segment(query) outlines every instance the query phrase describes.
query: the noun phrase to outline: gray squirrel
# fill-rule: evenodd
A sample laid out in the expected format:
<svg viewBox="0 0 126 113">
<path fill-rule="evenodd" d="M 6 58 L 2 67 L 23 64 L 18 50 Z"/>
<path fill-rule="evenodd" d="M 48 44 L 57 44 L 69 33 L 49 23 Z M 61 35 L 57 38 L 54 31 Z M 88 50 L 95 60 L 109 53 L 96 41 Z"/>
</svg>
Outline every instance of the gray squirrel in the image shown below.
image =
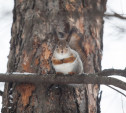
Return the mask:
<svg viewBox="0 0 126 113">
<path fill-rule="evenodd" d="M 71 48 L 70 49 L 69 42 L 70 41 L 72 34 L 71 36 L 72 32 L 68 35 L 67 33 L 63 38 L 58 38 L 58 36 L 56 32 L 54 33 L 56 33 L 56 37 L 54 37 L 58 39 L 56 40 L 58 40 L 56 45 L 54 49 L 53 55 L 51 61 L 52 59 L 52 63 L 53 67 L 58 75 L 59 73 L 66 74 L 82 74 L 83 72 L 83 64 L 81 59 L 79 55 L 76 51 Z"/>
</svg>

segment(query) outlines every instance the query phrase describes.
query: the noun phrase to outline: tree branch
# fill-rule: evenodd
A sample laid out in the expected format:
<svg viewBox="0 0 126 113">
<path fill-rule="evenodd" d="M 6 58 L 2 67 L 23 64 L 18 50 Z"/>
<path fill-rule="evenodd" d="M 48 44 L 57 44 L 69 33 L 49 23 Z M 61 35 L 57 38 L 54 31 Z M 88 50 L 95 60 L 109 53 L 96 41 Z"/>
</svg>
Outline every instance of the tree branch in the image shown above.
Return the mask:
<svg viewBox="0 0 126 113">
<path fill-rule="evenodd" d="M 22 73 L 18 74 L 0 74 L 0 82 L 14 82 L 31 83 L 44 83 L 61 84 L 98 84 L 113 85 L 122 89 L 126 90 L 126 83 L 122 81 L 115 78 L 110 77 L 106 77 L 110 75 L 116 75 L 114 74 L 126 77 L 126 70 L 121 70 L 111 69 L 107 69 L 109 70 L 105 70 L 99 73 L 93 74 L 88 74 L 74 75 L 70 76 L 72 75 L 58 75 L 54 74 L 42 75 L 32 74 L 28 74 L 26 75 Z"/>
<path fill-rule="evenodd" d="M 126 17 L 125 17 L 121 14 L 120 14 L 113 12 L 113 14 L 104 14 L 105 17 L 109 18 L 110 17 L 114 17 L 125 20 L 126 18 Z"/>
<path fill-rule="evenodd" d="M 107 85 L 108 87 L 114 90 L 122 95 L 126 97 L 126 95 L 120 91 L 115 88 L 111 86 Z"/>
<path fill-rule="evenodd" d="M 116 75 L 126 77 L 126 68 L 125 70 L 115 69 L 107 69 L 103 70 L 103 71 L 98 73 L 99 76 L 109 76 Z"/>
</svg>

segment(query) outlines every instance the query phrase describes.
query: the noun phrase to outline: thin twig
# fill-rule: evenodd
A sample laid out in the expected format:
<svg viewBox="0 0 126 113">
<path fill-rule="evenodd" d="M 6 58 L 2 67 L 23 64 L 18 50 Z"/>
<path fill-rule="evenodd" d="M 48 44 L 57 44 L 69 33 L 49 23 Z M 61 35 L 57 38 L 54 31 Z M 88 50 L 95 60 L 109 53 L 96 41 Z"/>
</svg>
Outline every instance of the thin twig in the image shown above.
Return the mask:
<svg viewBox="0 0 126 113">
<path fill-rule="evenodd" d="M 108 18 L 109 17 L 114 17 L 125 20 L 126 18 L 126 17 L 125 17 L 120 14 L 114 12 L 113 14 L 104 14 L 104 16 Z"/>
<path fill-rule="evenodd" d="M 120 91 L 115 88 L 108 85 L 107 84 L 108 87 L 114 90 L 122 95 L 126 97 L 126 95 Z"/>
</svg>

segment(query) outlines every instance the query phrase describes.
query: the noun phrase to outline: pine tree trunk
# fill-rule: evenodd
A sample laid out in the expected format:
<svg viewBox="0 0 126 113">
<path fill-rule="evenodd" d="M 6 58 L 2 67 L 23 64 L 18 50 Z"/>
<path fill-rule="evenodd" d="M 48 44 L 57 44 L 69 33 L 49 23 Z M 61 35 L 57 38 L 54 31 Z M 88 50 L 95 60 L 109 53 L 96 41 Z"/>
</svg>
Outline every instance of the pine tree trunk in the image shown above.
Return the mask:
<svg viewBox="0 0 126 113">
<path fill-rule="evenodd" d="M 8 65 L 8 72 L 22 72 L 36 73 L 41 74 L 54 73 L 51 62 L 51 58 L 55 44 L 55 37 L 53 37 L 53 30 L 55 29 L 59 32 L 69 33 L 72 27 L 76 27 L 82 36 L 80 39 L 79 43 L 77 42 L 82 49 L 75 47 L 76 43 L 70 46 L 77 51 L 80 55 L 83 61 L 85 73 L 93 73 L 97 72 L 101 70 L 102 45 L 103 23 L 103 16 L 105 9 L 106 4 L 106 0 L 44 0 L 15 0 L 15 4 L 13 12 L 13 19 L 11 44 Z M 75 88 L 68 85 L 38 84 L 40 83 L 33 84 L 21 83 L 23 84 L 15 83 L 6 83 L 3 98 L 3 102 L 2 113 L 99 113 L 99 107 L 97 97 L 99 89 L 99 85 L 84 85 L 80 87 Z M 84 56 L 86 56 L 86 60 L 85 62 Z"/>
</svg>

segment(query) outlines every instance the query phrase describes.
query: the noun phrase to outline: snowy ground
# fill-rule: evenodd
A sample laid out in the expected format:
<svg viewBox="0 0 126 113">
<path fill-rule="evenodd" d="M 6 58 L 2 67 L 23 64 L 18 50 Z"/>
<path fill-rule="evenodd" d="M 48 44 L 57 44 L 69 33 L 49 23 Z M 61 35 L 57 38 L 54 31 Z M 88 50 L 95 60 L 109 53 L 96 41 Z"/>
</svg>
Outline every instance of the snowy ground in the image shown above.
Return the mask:
<svg viewBox="0 0 126 113">
<path fill-rule="evenodd" d="M 126 66 L 126 24 L 126 20 L 124 21 L 118 19 L 114 19 L 108 20 L 105 19 L 104 32 L 104 47 L 102 65 L 102 69 L 113 68 L 124 69 Z M 7 68 L 7 57 L 9 53 L 9 43 L 11 36 L 10 32 L 11 34 L 12 17 L 13 1 L 11 0 L 0 0 L 0 43 L 0 73 L 5 73 Z M 101 103 L 101 112 L 104 113 L 126 113 L 126 97 L 123 96 L 115 91 L 111 89 L 106 86 L 102 85 L 101 88 L 101 89 L 103 92 Z M 107 7 L 108 7 L 107 12 L 111 12 L 111 10 L 115 11 L 122 14 L 126 14 L 126 1 L 124 0 L 113 0 L 108 0 Z M 117 28 L 121 27 L 122 26 L 123 27 L 125 32 L 119 32 Z M 3 90 L 3 83 L 0 84 L 0 89 Z M 121 79 L 126 81 L 124 78 L 119 78 Z M 126 94 L 126 91 L 121 91 Z M 0 98 L 0 104 L 1 102 L 1 96 Z M 1 108 L 1 103 L 0 106 Z"/>
</svg>

